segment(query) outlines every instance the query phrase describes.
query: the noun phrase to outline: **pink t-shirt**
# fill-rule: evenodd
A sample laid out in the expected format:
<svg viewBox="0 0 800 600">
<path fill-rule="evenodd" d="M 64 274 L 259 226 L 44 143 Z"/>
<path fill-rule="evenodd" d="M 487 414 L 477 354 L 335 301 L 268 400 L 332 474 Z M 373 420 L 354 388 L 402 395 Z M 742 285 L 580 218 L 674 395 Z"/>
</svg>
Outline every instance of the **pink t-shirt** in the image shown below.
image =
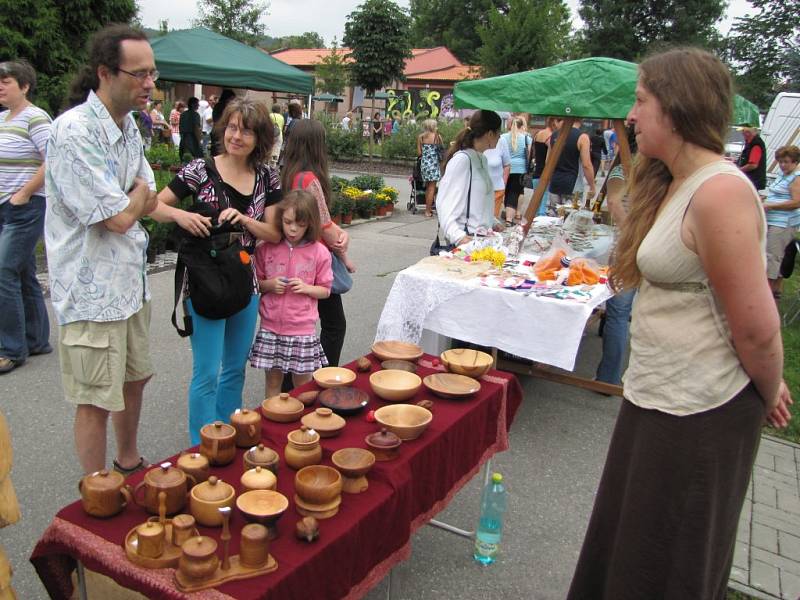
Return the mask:
<svg viewBox="0 0 800 600">
<path fill-rule="evenodd" d="M 330 289 L 333 279 L 330 251 L 320 242 L 303 243 L 293 248 L 285 239 L 276 244 L 265 242 L 258 245 L 255 252 L 255 269 L 259 280 L 280 277 L 290 279 L 298 277 L 308 284 L 320 286 Z M 261 318 L 261 328 L 279 335 L 293 336 L 314 334 L 316 322 L 318 318 L 317 300 L 305 294 L 296 294 L 287 289 L 284 294 L 265 293 L 261 295 L 259 310 Z"/>
</svg>

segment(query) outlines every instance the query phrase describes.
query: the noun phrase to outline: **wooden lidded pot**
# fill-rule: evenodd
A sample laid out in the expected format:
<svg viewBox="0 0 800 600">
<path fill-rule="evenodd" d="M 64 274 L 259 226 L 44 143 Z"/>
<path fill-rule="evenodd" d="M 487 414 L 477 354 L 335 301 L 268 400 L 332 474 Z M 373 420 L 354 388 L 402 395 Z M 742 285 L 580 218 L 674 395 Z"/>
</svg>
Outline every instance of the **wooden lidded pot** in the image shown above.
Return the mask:
<svg viewBox="0 0 800 600">
<path fill-rule="evenodd" d="M 158 514 L 159 510 L 158 501 L 159 492 L 165 492 L 166 498 L 166 514 L 175 514 L 180 512 L 186 505 L 188 489 L 188 482 L 195 479 L 174 466 L 169 462 L 163 462 L 158 467 L 147 472 L 142 482 L 137 485 L 134 490 L 133 498 L 136 503 L 152 514 Z M 144 489 L 144 499 L 139 501 L 139 492 Z"/>
<path fill-rule="evenodd" d="M 126 485 L 124 476 L 114 470 L 110 472 L 106 469 L 84 476 L 79 482 L 78 487 L 81 494 L 82 506 L 85 512 L 90 515 L 103 518 L 116 515 L 132 500 L 130 486 Z"/>
<path fill-rule="evenodd" d="M 277 476 L 279 461 L 279 456 L 275 451 L 267 447 L 262 442 L 251 448 L 243 454 L 243 465 L 245 471 L 259 466 L 269 469 Z"/>
<path fill-rule="evenodd" d="M 294 430 L 287 435 L 287 444 L 284 449 L 284 458 L 287 465 L 294 469 L 298 470 L 306 466 L 320 464 L 322 457 L 322 449 L 319 442 L 320 438 L 319 434 L 313 430 L 303 426 L 299 430 Z"/>
<path fill-rule="evenodd" d="M 194 483 L 199 483 L 207 480 L 210 473 L 210 466 L 208 458 L 199 453 L 184 453 L 177 459 L 177 467 L 187 474 L 194 478 Z"/>
<path fill-rule="evenodd" d="M 261 436 L 261 417 L 258 411 L 245 409 L 237 409 L 230 417 L 230 422 L 236 431 L 235 442 L 235 446 L 243 448 L 248 448 L 259 443 Z"/>
<path fill-rule="evenodd" d="M 277 477 L 268 469 L 258 466 L 244 472 L 240 480 L 242 486 L 245 491 L 260 490 L 271 490 L 275 491 L 277 486 Z"/>
<path fill-rule="evenodd" d="M 200 453 L 207 457 L 211 465 L 222 466 L 229 464 L 235 458 L 236 447 L 235 443 L 236 431 L 234 427 L 221 421 L 215 421 L 214 423 L 203 426 L 200 431 L 201 440 Z"/>
<path fill-rule="evenodd" d="M 400 446 L 402 442 L 398 436 L 384 428 L 379 431 L 365 436 L 365 442 L 368 448 L 375 456 L 377 461 L 387 461 L 395 459 L 399 453 Z"/>
<path fill-rule="evenodd" d="M 179 560 L 178 569 L 184 576 L 191 580 L 198 581 L 210 578 L 216 571 L 219 565 L 219 559 L 216 553 L 217 549 L 217 543 L 213 538 L 206 536 L 194 536 L 185 541 L 181 547 L 182 554 Z"/>
<path fill-rule="evenodd" d="M 209 527 L 222 526 L 223 519 L 218 508 L 232 507 L 235 500 L 235 491 L 233 487 L 212 475 L 208 480 L 193 487 L 190 493 L 190 512 L 199 524 Z"/>
</svg>

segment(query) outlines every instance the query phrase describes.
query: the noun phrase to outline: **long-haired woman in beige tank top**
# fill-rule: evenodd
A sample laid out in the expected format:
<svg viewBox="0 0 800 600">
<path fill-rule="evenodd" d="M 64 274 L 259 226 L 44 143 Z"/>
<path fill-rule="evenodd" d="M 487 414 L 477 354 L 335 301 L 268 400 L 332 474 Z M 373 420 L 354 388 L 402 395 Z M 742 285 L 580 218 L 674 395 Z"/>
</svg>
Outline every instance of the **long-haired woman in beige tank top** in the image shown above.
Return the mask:
<svg viewBox="0 0 800 600">
<path fill-rule="evenodd" d="M 627 118 L 635 128 L 639 154 L 630 179 L 630 211 L 623 225 L 612 264 L 611 279 L 616 290 L 639 288 L 631 323 L 631 355 L 624 381 L 624 396 L 583 547 L 568 597 L 573 600 L 645 598 L 710 600 L 724 599 L 733 555 L 737 525 L 764 419 L 780 428 L 788 423 L 791 398 L 782 377 L 783 357 L 779 320 L 765 274 L 765 221 L 755 190 L 736 168 L 723 160 L 724 142 L 732 107 L 732 85 L 728 69 L 713 55 L 697 49 L 677 49 L 649 57 L 640 66 L 635 102 Z"/>
</svg>

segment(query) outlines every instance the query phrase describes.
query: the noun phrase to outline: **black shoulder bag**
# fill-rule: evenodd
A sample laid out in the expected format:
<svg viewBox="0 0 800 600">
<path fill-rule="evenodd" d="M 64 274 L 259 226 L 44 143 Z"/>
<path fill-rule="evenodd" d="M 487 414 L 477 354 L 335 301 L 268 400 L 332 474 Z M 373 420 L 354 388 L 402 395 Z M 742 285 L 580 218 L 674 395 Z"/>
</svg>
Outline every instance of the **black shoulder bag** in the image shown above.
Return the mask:
<svg viewBox="0 0 800 600">
<path fill-rule="evenodd" d="M 197 314 L 210 319 L 222 319 L 230 317 L 245 308 L 251 300 L 253 293 L 253 274 L 250 255 L 241 243 L 241 228 L 227 223 L 220 225 L 217 221 L 218 213 L 208 203 L 197 202 L 188 210 L 211 216 L 213 225 L 210 237 L 195 237 L 185 232 L 179 244 L 174 283 L 174 306 L 171 322 L 182 338 L 193 334 L 192 321 L 186 306 L 186 297 L 183 302 L 184 316 L 184 330 L 178 326 L 176 312 L 183 288 L 184 276 L 188 281 L 188 289 L 193 309 Z M 211 159 L 206 159 L 206 172 L 214 188 L 218 204 L 222 210 L 231 206 L 224 187 Z"/>
<path fill-rule="evenodd" d="M 439 228 L 437 224 L 437 235 L 431 246 L 429 251 L 431 256 L 438 256 L 441 251 L 451 252 L 456 246 L 455 244 L 450 244 L 442 245 L 439 236 Z M 468 228 L 468 221 L 470 213 L 472 174 L 472 169 L 471 158 L 468 153 L 464 152 L 468 156 L 470 172 L 469 177 L 469 183 L 467 197 L 467 208 L 464 229 L 466 235 L 470 235 Z"/>
</svg>

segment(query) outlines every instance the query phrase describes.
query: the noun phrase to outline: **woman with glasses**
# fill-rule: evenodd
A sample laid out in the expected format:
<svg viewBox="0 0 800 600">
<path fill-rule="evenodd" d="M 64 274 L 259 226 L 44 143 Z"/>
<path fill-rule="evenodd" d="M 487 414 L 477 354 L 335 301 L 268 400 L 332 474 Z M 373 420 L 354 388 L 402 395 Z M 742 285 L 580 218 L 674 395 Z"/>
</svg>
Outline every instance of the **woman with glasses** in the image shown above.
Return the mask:
<svg viewBox="0 0 800 600">
<path fill-rule="evenodd" d="M 46 112 L 32 104 L 28 98 L 36 84 L 35 70 L 25 61 L 8 61 L 0 64 L 0 105 L 6 109 L 0 111 L 0 373 L 7 373 L 23 363 L 31 355 L 52 352 L 49 342 L 49 323 L 42 292 L 36 276 L 35 246 L 43 232 L 45 208 L 44 185 L 44 161 L 47 142 L 50 136 L 51 120 Z"/>
<path fill-rule="evenodd" d="M 268 165 L 274 137 L 274 128 L 265 104 L 242 98 L 231 100 L 215 127 L 217 138 L 223 140 L 223 151 L 214 158 L 193 160 L 182 168 L 170 183 L 159 195 L 159 207 L 150 215 L 159 222 L 175 222 L 190 235 L 208 237 L 213 224 L 241 225 L 243 231 L 242 244 L 251 255 L 258 239 L 277 243 L 282 238 L 275 220 L 275 204 L 281 200 L 280 178 L 278 172 Z M 192 318 L 193 332 L 190 338 L 193 357 L 192 377 L 189 392 L 189 430 L 192 445 L 200 442 L 199 432 L 203 425 L 219 420 L 227 421 L 233 411 L 241 406 L 246 362 L 255 331 L 259 296 L 254 273 L 251 301 L 247 307 L 225 319 L 212 319 L 201 316 L 194 310 L 185 279 L 183 292 L 188 313 Z M 209 203 L 211 217 L 174 207 L 179 200 L 191 195 L 200 203 Z M 216 175 L 221 182 L 221 192 L 225 197 L 221 203 L 211 177 Z"/>
</svg>

